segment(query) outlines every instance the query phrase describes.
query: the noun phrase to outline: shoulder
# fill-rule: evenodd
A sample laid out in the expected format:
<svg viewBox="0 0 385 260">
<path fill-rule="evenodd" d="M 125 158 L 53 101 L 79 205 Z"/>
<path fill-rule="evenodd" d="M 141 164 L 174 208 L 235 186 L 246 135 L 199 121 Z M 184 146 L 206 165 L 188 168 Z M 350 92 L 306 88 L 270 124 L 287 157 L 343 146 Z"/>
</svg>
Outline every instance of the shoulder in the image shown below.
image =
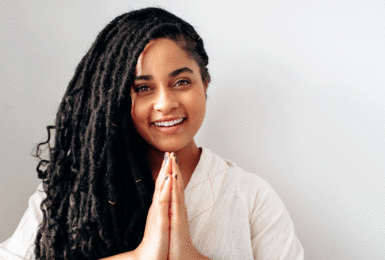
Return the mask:
<svg viewBox="0 0 385 260">
<path fill-rule="evenodd" d="M 37 188 L 35 192 L 29 199 L 28 208 L 24 214 L 16 230 L 12 236 L 0 245 L 0 259 L 34 259 L 34 244 L 38 228 L 41 223 L 43 219 L 43 214 L 40 207 L 41 203 L 46 197 L 42 183 Z"/>
<path fill-rule="evenodd" d="M 45 194 L 43 187 L 43 183 L 39 184 L 35 192 L 29 199 L 29 206 L 37 215 L 42 216 L 42 213 L 40 207 L 41 202 L 47 197 L 46 192 Z"/>
<path fill-rule="evenodd" d="M 233 162 L 229 160 L 225 160 L 227 167 L 227 178 L 229 183 L 233 183 L 236 187 L 239 192 L 253 192 L 263 193 L 267 192 L 273 188 L 262 178 L 256 174 L 244 170 L 237 165 Z"/>
<path fill-rule="evenodd" d="M 254 197 L 262 198 L 270 194 L 275 192 L 271 185 L 257 174 L 249 172 L 244 170 L 231 160 L 225 159 L 222 158 L 207 148 L 204 147 L 205 155 L 211 159 L 213 165 L 220 165 L 220 167 L 215 167 L 223 170 L 225 175 L 223 180 L 222 189 L 229 191 L 239 196 Z"/>
<path fill-rule="evenodd" d="M 247 210 L 249 219 L 268 212 L 273 215 L 278 214 L 283 211 L 286 211 L 285 206 L 277 193 L 269 183 L 256 174 L 246 171 L 230 160 L 223 159 L 211 151 L 206 148 L 206 154 L 210 154 L 206 157 L 212 158 L 216 165 L 221 165 L 220 168 L 224 169 L 221 188 L 220 189 L 218 197 L 226 197 L 231 196 L 234 202 L 242 204 Z"/>
<path fill-rule="evenodd" d="M 222 240 L 226 237 L 224 230 L 227 230 L 229 235 L 226 246 L 236 251 L 240 244 L 247 244 L 251 243 L 251 255 L 256 259 L 303 259 L 303 249 L 294 231 L 294 227 L 290 217 L 281 199 L 272 187 L 262 178 L 256 174 L 245 171 L 233 162 L 229 160 L 224 160 L 209 150 L 205 148 L 204 153 L 206 159 L 210 159 L 212 163 L 206 164 L 213 170 L 210 179 L 217 178 L 221 180 L 221 186 L 215 201 L 216 205 L 213 211 L 210 227 L 212 229 L 217 226 L 220 231 Z M 217 174 L 219 169 L 223 169 L 221 174 Z M 243 229 L 244 233 L 236 231 Z M 243 241 L 237 244 L 233 241 Z M 235 243 L 236 247 L 230 247 Z M 222 251 L 227 249 L 221 247 Z M 216 167 L 211 167 L 211 165 L 216 165 Z M 234 234 L 238 234 L 237 239 Z"/>
</svg>

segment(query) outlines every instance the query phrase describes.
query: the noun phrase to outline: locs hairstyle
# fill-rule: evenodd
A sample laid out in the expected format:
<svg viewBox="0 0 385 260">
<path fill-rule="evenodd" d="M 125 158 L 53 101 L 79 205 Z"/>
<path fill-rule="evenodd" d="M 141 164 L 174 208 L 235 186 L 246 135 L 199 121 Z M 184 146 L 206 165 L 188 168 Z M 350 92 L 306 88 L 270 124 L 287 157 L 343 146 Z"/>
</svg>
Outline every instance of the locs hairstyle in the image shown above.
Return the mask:
<svg viewBox="0 0 385 260">
<path fill-rule="evenodd" d="M 43 179 L 43 186 L 47 197 L 42 201 L 43 221 L 38 230 L 35 242 L 35 259 L 94 259 L 136 249 L 143 237 L 146 219 L 154 191 L 154 182 L 149 168 L 144 159 L 144 154 L 146 145 L 133 128 L 130 115 L 131 105 L 130 93 L 138 57 L 150 40 L 158 38 L 169 38 L 178 43 L 199 66 L 203 83 L 209 83 L 210 77 L 207 69 L 208 57 L 204 49 L 203 42 L 192 26 L 169 12 L 158 8 L 148 8 L 130 12 L 119 16 L 109 23 L 100 33 L 90 49 L 80 62 L 63 98 L 57 113 L 55 125 L 47 127 L 48 141 L 37 144 L 35 156 L 40 158 L 37 170 L 39 178 Z M 40 157 L 42 145 L 49 145 L 50 160 L 44 160 Z M 51 129 L 55 129 L 54 147 L 50 147 Z"/>
</svg>

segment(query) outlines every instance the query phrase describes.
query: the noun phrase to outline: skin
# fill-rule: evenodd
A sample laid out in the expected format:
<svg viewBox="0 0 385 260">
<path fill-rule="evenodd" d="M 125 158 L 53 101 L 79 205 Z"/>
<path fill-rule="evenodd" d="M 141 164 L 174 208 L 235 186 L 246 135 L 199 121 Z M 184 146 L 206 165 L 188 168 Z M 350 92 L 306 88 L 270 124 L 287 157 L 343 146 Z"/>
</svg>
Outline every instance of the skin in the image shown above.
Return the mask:
<svg viewBox="0 0 385 260">
<path fill-rule="evenodd" d="M 174 154 L 172 154 L 172 184 L 170 212 L 171 219 L 170 222 L 170 236 L 169 255 L 169 259 L 175 260 L 178 259 L 210 259 L 200 253 L 193 244 L 190 234 L 188 219 L 187 209 L 185 204 L 184 195 L 184 188 L 185 188 L 181 172 L 175 159 L 176 159 Z"/>
<path fill-rule="evenodd" d="M 180 48 L 176 42 L 168 39 L 157 39 L 149 42 L 139 57 L 135 73 L 136 79 L 133 84 L 131 93 L 132 103 L 131 115 L 135 129 L 149 145 L 148 147 L 147 160 L 150 166 L 159 191 L 154 194 L 154 209 L 160 207 L 159 214 L 154 210 L 148 220 L 147 225 L 153 228 L 145 236 L 144 243 L 152 241 L 138 249 L 147 248 L 140 252 L 155 252 L 156 259 L 208 259 L 199 252 L 192 243 L 189 228 L 187 212 L 184 197 L 184 190 L 199 160 L 201 152 L 194 141 L 194 137 L 202 125 L 206 110 L 206 100 L 205 96 L 208 85 L 203 83 L 199 68 L 196 62 L 188 56 L 184 50 Z M 182 127 L 174 132 L 168 134 L 161 131 L 153 122 L 180 118 L 184 119 Z M 173 152 L 169 156 L 167 163 L 162 162 L 165 152 Z M 169 229 L 169 239 L 165 239 L 165 229 Z M 162 234 L 157 236 L 161 239 L 154 241 L 154 234 Z M 164 220 L 167 207 L 168 223 Z M 165 241 L 170 241 L 167 247 Z M 153 245 L 162 245 L 154 248 Z M 163 252 L 167 249 L 167 255 Z M 144 259 L 150 259 L 147 255 Z M 169 176 L 167 181 L 165 175 Z M 175 161 L 178 156 L 178 163 Z M 159 215 L 163 216 L 158 219 Z"/>
<path fill-rule="evenodd" d="M 149 210 L 143 240 L 136 250 L 111 257 L 107 259 L 167 259 L 174 260 L 181 259 L 190 260 L 209 259 L 200 253 L 193 244 L 190 234 L 187 211 L 184 194 L 184 190 L 199 160 L 201 152 L 193 139 L 201 126 L 205 115 L 207 84 L 203 83 L 198 65 L 179 47 L 178 43 L 168 39 L 160 38 L 148 43 L 138 60 L 135 73 L 136 79 L 132 87 L 131 94 L 132 104 L 131 115 L 135 129 L 148 144 L 147 159 L 151 169 L 155 183 L 155 190 L 152 204 Z M 180 119 L 184 119 L 183 123 L 177 130 L 170 132 L 161 131 L 153 122 L 166 119 Z"/>
<path fill-rule="evenodd" d="M 203 83 L 197 63 L 187 55 L 185 51 L 179 47 L 177 43 L 168 39 L 161 38 L 149 42 L 139 57 L 135 73 L 136 79 L 132 87 L 131 94 L 132 102 L 131 115 L 134 127 L 148 144 L 147 160 L 153 173 L 153 180 L 157 178 L 165 152 L 174 152 L 177 157 L 186 186 L 200 158 L 200 151 L 195 142 L 194 137 L 201 126 L 206 112 L 206 100 L 205 95 L 208 85 Z M 184 118 L 183 127 L 175 133 L 161 133 L 154 124 L 155 121 L 170 118 Z"/>
</svg>

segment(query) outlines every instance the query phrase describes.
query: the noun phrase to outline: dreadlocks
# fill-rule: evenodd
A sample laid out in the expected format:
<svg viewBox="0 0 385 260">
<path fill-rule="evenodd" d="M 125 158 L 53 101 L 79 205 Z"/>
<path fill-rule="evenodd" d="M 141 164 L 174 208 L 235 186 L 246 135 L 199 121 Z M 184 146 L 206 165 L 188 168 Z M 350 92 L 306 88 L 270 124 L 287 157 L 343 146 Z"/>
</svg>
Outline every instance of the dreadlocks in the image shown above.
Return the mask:
<svg viewBox="0 0 385 260">
<path fill-rule="evenodd" d="M 100 33 L 90 49 L 80 62 L 62 100 L 57 113 L 55 125 L 47 127 L 48 140 L 36 146 L 36 156 L 41 159 L 37 167 L 38 177 L 43 179 L 44 190 L 47 196 L 40 205 L 44 216 L 35 240 L 35 259 L 92 259 L 104 257 L 135 249 L 140 243 L 143 237 L 147 214 L 150 207 L 155 184 L 144 156 L 146 144 L 133 128 L 130 115 L 131 103 L 130 93 L 135 73 L 136 64 L 139 56 L 149 41 L 158 38 L 169 38 L 178 43 L 199 66 L 203 82 L 208 83 L 210 78 L 207 68 L 208 58 L 201 39 L 192 26 L 170 13 L 158 8 L 146 8 L 121 15 L 108 24 Z M 40 158 L 42 144 L 49 146 L 50 160 L 44 160 Z M 54 147 L 50 147 L 51 129 L 55 129 Z M 47 165 L 45 171 L 40 168 Z"/>
</svg>

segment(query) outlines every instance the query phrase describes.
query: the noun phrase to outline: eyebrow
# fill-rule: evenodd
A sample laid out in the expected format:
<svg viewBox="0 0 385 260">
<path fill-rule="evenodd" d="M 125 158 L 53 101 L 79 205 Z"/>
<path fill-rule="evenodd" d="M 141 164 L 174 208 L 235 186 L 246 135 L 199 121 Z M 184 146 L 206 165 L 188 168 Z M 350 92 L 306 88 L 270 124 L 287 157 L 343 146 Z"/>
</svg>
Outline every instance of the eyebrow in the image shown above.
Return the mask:
<svg viewBox="0 0 385 260">
<path fill-rule="evenodd" d="M 194 74 L 194 73 L 190 68 L 185 67 L 178 69 L 168 74 L 169 77 L 174 77 L 184 72 L 188 72 L 192 74 Z M 151 80 L 153 77 L 150 75 L 138 75 L 140 76 L 136 76 L 134 80 Z"/>
<path fill-rule="evenodd" d="M 169 77 L 174 77 L 184 72 L 188 72 L 192 74 L 194 74 L 192 70 L 190 68 L 184 67 L 180 69 L 178 69 L 176 70 L 170 73 L 169 72 Z"/>
</svg>

